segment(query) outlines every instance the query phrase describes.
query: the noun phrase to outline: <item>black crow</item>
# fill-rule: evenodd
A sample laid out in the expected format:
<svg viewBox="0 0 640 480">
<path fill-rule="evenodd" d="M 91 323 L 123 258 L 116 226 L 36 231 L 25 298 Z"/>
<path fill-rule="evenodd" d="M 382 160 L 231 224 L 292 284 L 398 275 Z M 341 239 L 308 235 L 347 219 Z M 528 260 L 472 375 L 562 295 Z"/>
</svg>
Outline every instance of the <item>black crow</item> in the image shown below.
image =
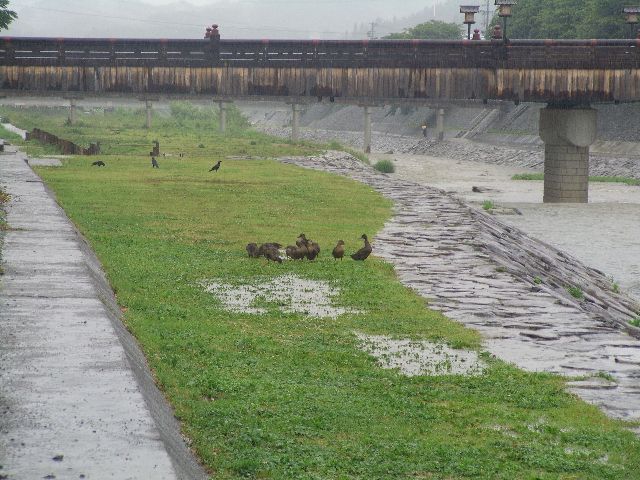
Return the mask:
<svg viewBox="0 0 640 480">
<path fill-rule="evenodd" d="M 155 157 L 152 157 L 152 168 L 159 168 L 159 165 Z"/>
<path fill-rule="evenodd" d="M 220 160 L 208 171 L 211 172 L 217 172 L 219 169 L 221 164 L 221 160 Z"/>
<path fill-rule="evenodd" d="M 104 161 L 99 160 L 92 163 L 92 167 L 93 166 L 103 167 L 107 165 L 103 162 Z"/>
</svg>

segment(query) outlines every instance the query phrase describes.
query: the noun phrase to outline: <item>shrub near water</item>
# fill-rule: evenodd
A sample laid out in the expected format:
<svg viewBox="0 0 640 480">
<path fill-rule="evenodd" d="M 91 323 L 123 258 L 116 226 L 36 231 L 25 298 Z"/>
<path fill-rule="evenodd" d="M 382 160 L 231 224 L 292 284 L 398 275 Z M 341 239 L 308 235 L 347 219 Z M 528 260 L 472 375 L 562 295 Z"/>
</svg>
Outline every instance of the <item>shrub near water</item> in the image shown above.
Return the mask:
<svg viewBox="0 0 640 480">
<path fill-rule="evenodd" d="M 171 402 L 194 449 L 217 479 L 362 479 L 449 478 L 498 479 L 533 478 L 628 479 L 640 471 L 639 442 L 622 424 L 608 419 L 595 408 L 564 392 L 565 380 L 548 374 L 529 374 L 484 355 L 489 367 L 485 375 L 471 378 L 457 376 L 405 377 L 392 370 L 381 369 L 373 358 L 360 350 L 355 332 L 404 339 L 429 340 L 469 349 L 481 348 L 479 335 L 425 308 L 425 300 L 399 284 L 392 267 L 373 257 L 365 262 L 335 262 L 327 253 L 339 238 L 346 240 L 348 253 L 362 246 L 358 237 L 365 232 L 372 238 L 389 217 L 391 204 L 368 187 L 343 178 L 265 160 L 230 160 L 224 155 L 283 150 L 288 154 L 306 154 L 308 146 L 291 146 L 247 131 L 233 137 L 211 136 L 201 140 L 212 147 L 208 157 L 165 158 L 155 171 L 144 154 L 101 156 L 108 168 L 92 169 L 88 158 L 65 159 L 63 168 L 38 168 L 67 212 L 95 249 L 126 313 L 124 321 L 140 342 L 159 384 Z M 366 314 L 350 313 L 334 319 L 313 319 L 299 313 L 283 313 L 278 299 L 261 298 L 259 306 L 268 312 L 260 316 L 230 312 L 200 285 L 205 279 L 244 286 L 260 277 L 270 281 L 286 274 L 329 283 L 341 290 L 335 305 Z M 248 241 L 292 242 L 303 231 L 324 247 L 319 261 L 274 263 L 247 258 L 244 248 Z M 169 126 L 150 135 L 171 135 L 174 148 L 187 148 L 197 134 L 187 128 L 181 133 Z M 218 174 L 206 172 L 216 159 L 225 159 Z M 134 138 L 143 134 L 135 128 L 127 133 Z"/>
<path fill-rule="evenodd" d="M 395 166 L 391 160 L 379 160 L 374 166 L 374 168 L 380 172 L 385 173 L 394 173 L 395 171 Z"/>
</svg>

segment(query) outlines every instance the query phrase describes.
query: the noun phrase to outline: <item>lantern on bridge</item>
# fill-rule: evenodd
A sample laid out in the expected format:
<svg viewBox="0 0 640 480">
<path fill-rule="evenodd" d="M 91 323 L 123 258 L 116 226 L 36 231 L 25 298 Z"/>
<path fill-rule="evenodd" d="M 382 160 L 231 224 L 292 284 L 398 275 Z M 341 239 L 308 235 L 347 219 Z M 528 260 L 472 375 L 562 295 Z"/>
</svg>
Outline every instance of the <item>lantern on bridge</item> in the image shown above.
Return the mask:
<svg viewBox="0 0 640 480">
<path fill-rule="evenodd" d="M 508 42 L 507 31 L 507 18 L 512 16 L 512 7 L 517 4 L 517 0 L 495 0 L 495 5 L 498 6 L 498 16 L 503 18 L 503 36 L 504 42 Z"/>
<path fill-rule="evenodd" d="M 465 15 L 463 23 L 467 25 L 468 31 L 468 39 L 471 39 L 471 25 L 476 24 L 475 18 L 475 14 L 479 12 L 480 8 L 479 6 L 475 6 L 461 5 L 460 8 L 460 13 L 463 13 Z"/>
<path fill-rule="evenodd" d="M 622 10 L 625 15 L 626 19 L 625 19 L 627 24 L 631 25 L 632 33 L 635 29 L 635 25 L 639 24 L 640 7 L 636 6 L 631 7 L 626 7 Z"/>
</svg>

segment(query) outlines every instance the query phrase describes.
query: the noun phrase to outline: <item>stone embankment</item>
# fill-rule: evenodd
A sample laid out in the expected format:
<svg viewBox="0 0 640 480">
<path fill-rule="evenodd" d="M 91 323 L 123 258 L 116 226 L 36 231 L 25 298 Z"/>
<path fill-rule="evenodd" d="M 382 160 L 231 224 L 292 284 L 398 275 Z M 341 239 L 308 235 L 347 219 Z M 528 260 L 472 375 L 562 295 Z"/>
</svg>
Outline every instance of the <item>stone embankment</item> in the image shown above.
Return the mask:
<svg viewBox="0 0 640 480">
<path fill-rule="evenodd" d="M 576 259 L 516 229 L 440 190 L 379 173 L 345 153 L 329 152 L 322 156 L 306 158 L 284 158 L 283 162 L 344 175 L 369 185 L 395 202 L 395 215 L 375 239 L 374 252 L 394 265 L 401 281 L 429 300 L 430 307 L 482 333 L 487 350 L 504 360 L 530 371 L 547 371 L 583 379 L 570 383 L 571 390 L 617 419 L 640 420 L 640 331 L 627 323 L 640 312 L 640 305 L 630 298 L 614 292 L 610 280 L 602 273 L 586 266 Z M 567 290 L 572 287 L 583 293 L 583 298 L 576 299 Z M 606 380 L 597 375 L 603 371 L 613 380 Z"/>
<path fill-rule="evenodd" d="M 401 153 L 450 158 L 456 160 L 462 160 L 542 171 L 544 167 L 544 151 L 538 147 L 517 148 L 459 139 L 454 139 L 441 142 L 430 139 L 384 134 L 374 134 L 372 140 L 372 151 L 380 153 Z M 608 156 L 592 153 L 590 157 L 590 176 L 616 176 L 640 178 L 640 161 L 636 158 L 631 158 L 620 156 Z M 350 147 L 363 149 L 363 136 L 360 132 L 324 130 L 301 130 L 300 137 L 306 140 L 328 143 L 335 141 Z M 258 129 L 270 135 L 287 138 L 291 135 L 290 129 L 261 125 Z"/>
</svg>

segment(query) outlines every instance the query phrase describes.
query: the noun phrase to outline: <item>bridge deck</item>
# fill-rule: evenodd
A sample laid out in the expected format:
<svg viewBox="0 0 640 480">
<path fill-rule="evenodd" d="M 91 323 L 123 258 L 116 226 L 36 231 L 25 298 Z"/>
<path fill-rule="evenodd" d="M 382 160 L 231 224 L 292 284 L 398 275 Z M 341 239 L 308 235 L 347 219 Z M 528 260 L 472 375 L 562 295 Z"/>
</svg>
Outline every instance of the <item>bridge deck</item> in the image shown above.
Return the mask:
<svg viewBox="0 0 640 480">
<path fill-rule="evenodd" d="M 500 41 L 370 41 L 205 40 L 75 39 L 14 38 L 0 38 L 0 87 L 6 91 L 100 94 L 104 93 L 245 96 L 324 97 L 360 100 L 457 99 L 488 99 L 580 103 L 618 101 L 627 102 L 640 100 L 640 42 L 632 40 L 515 40 L 505 44 Z"/>
</svg>

